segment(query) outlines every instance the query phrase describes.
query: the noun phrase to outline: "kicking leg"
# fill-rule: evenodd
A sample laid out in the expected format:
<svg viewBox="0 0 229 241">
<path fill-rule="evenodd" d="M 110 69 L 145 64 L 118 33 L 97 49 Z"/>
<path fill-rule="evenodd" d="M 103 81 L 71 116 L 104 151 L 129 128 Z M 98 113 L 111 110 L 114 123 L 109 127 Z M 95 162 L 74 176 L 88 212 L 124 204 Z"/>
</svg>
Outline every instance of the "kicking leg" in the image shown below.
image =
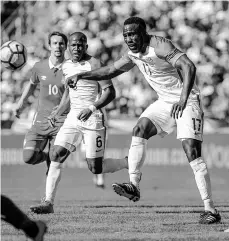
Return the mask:
<svg viewBox="0 0 229 241">
<path fill-rule="evenodd" d="M 146 150 L 147 140 L 151 137 L 157 134 L 157 130 L 154 124 L 148 118 L 144 117 L 140 118 L 137 124 L 134 128 L 133 130 L 131 146 L 129 152 L 128 159 L 128 163 L 130 183 L 126 183 L 120 184 L 116 183 L 112 185 L 116 193 L 122 196 L 124 196 L 130 199 L 130 200 L 137 201 L 140 199 L 140 194 L 139 185 L 141 178 L 141 172 L 140 170 L 144 162 L 146 154 Z"/>
<path fill-rule="evenodd" d="M 43 240 L 43 237 L 46 232 L 47 228 L 46 224 L 44 222 L 40 221 L 34 221 L 32 220 L 24 213 L 7 197 L 3 195 L 1 195 L 1 218 L 5 221 L 9 223 L 17 229 L 23 230 L 27 236 L 28 236 L 34 240 Z"/>
<path fill-rule="evenodd" d="M 212 197 L 211 185 L 210 176 L 205 162 L 201 156 L 201 148 L 202 142 L 198 140 L 192 139 L 184 139 L 182 142 L 183 148 L 185 152 L 191 167 L 195 176 L 196 183 L 201 197 L 204 203 L 205 212 L 200 216 L 200 223 L 210 224 L 213 223 L 218 222 L 222 219 L 221 218 L 219 214 L 215 208 Z"/>
</svg>

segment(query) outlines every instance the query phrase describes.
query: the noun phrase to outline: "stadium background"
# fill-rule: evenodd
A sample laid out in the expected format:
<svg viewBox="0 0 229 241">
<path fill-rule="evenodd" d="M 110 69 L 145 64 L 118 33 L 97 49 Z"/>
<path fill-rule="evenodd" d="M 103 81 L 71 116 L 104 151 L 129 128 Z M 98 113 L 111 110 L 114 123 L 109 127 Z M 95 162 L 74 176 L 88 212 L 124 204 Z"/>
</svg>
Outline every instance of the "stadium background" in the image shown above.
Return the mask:
<svg viewBox="0 0 229 241">
<path fill-rule="evenodd" d="M 22 163 L 21 157 L 16 161 L 6 153 L 21 153 L 22 141 L 25 132 L 30 126 L 36 107 L 36 98 L 38 91 L 29 98 L 28 105 L 20 120 L 16 119 L 13 114 L 13 109 L 20 97 L 23 88 L 29 80 L 30 69 L 36 61 L 48 56 L 47 36 L 52 31 L 57 30 L 62 31 L 67 35 L 75 31 L 83 31 L 89 38 L 89 53 L 102 59 L 105 64 L 109 64 L 121 56 L 126 49 L 122 35 L 122 25 L 127 16 L 138 15 L 145 19 L 148 32 L 166 37 L 174 41 L 180 49 L 185 50 L 197 67 L 197 81 L 202 93 L 202 100 L 205 113 L 205 123 L 204 127 L 206 148 L 207 151 L 211 145 L 219 147 L 218 154 L 214 154 L 213 161 L 217 167 L 217 159 L 223 163 L 221 167 L 228 167 L 229 102 L 229 33 L 228 29 L 229 21 L 229 3 L 225 1 L 204 2 L 198 1 L 179 2 L 167 1 L 147 1 L 143 4 L 139 1 L 29 1 L 1 1 L 1 28 L 2 32 L 1 44 L 13 38 L 22 42 L 28 50 L 28 61 L 25 67 L 19 71 L 12 72 L 1 68 L 1 118 L 2 142 L 2 163 Z M 156 93 L 150 88 L 137 68 L 114 79 L 114 83 L 117 91 L 117 99 L 107 106 L 110 130 L 107 154 L 119 156 L 126 154 L 128 150 L 122 150 L 124 145 L 127 149 L 130 142 L 130 134 L 135 122 L 142 111 L 157 98 Z M 153 148 L 162 148 L 165 157 L 167 150 L 171 151 L 177 150 L 181 151 L 179 141 L 174 145 L 173 138 L 156 139 L 151 141 L 149 147 L 153 153 Z M 211 139 L 208 134 L 217 133 L 218 140 L 214 134 Z M 151 159 L 147 163 L 155 163 Z M 155 143 L 161 144 L 155 147 Z M 13 142 L 8 139 L 13 138 Z"/>
<path fill-rule="evenodd" d="M 26 213 L 29 206 L 38 202 L 44 191 L 45 165 L 32 166 L 24 165 L 22 158 L 22 148 L 24 135 L 30 126 L 35 110 L 37 92 L 29 98 L 29 103 L 20 120 L 14 118 L 12 110 L 20 97 L 22 90 L 29 79 L 29 71 L 37 60 L 48 56 L 47 36 L 50 31 L 61 30 L 67 35 L 74 31 L 83 31 L 89 38 L 89 53 L 100 58 L 107 64 L 120 57 L 126 48 L 122 35 L 122 24 L 128 16 L 137 15 L 145 19 L 148 31 L 171 39 L 183 50 L 184 50 L 197 66 L 197 81 L 201 90 L 205 117 L 203 154 L 210 168 L 214 198 L 224 223 L 210 227 L 202 226 L 197 223 L 202 206 L 191 169 L 181 148 L 180 142 L 175 140 L 175 133 L 164 139 L 158 137 L 150 139 L 141 185 L 141 200 L 136 204 L 131 203 L 116 195 L 110 187 L 114 181 L 124 181 L 128 178 L 126 170 L 106 176 L 106 190 L 97 190 L 92 183 L 92 175 L 87 169 L 80 150 L 73 154 L 67 161 L 56 199 L 55 214 L 42 216 L 49 226 L 48 240 L 173 240 L 228 240 L 228 237 L 220 232 L 229 227 L 228 185 L 229 181 L 229 67 L 229 2 L 225 1 L 204 2 L 198 1 L 179 2 L 167 1 L 58 1 L 1 1 L 1 44 L 12 38 L 22 42 L 28 50 L 28 63 L 21 71 L 11 72 L 1 68 L 1 192 L 11 197 Z M 106 156 L 121 157 L 127 154 L 131 138 L 131 131 L 139 115 L 146 106 L 157 98 L 155 93 L 148 85 L 136 68 L 120 76 L 113 81 L 117 91 L 117 99 L 107 107 L 109 122 L 109 136 Z M 24 240 L 24 236 L 2 221 L 1 228 L 2 240 Z M 38 219 L 39 215 L 30 217 Z"/>
</svg>

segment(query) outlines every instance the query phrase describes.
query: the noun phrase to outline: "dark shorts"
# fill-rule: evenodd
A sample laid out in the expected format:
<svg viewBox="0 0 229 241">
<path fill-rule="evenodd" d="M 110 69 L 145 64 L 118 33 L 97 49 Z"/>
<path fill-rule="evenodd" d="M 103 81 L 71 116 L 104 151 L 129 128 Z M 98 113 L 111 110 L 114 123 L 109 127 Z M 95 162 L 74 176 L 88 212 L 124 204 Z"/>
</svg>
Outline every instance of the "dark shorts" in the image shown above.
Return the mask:
<svg viewBox="0 0 229 241">
<path fill-rule="evenodd" d="M 64 119 L 63 119 L 59 121 L 56 121 L 55 126 L 56 127 L 50 127 L 47 122 L 43 121 L 35 121 L 32 126 L 30 130 L 27 133 L 24 140 L 24 149 L 27 149 L 43 150 L 46 146 L 49 141 L 49 148 L 52 148 L 55 140 L 55 138 L 60 128 L 63 124 L 64 123 Z"/>
</svg>

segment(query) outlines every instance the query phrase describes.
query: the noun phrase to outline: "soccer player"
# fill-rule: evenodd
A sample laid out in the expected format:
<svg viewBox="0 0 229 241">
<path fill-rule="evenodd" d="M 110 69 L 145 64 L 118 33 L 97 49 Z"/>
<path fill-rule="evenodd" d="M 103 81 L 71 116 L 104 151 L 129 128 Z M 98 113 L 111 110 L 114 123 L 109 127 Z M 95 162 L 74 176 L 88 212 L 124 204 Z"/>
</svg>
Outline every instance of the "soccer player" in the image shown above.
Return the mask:
<svg viewBox="0 0 229 241">
<path fill-rule="evenodd" d="M 27 100 L 33 93 L 39 84 L 40 89 L 39 93 L 37 111 L 33 121 L 31 129 L 28 132 L 25 137 L 23 151 L 23 158 L 25 163 L 34 165 L 46 161 L 48 168 L 50 164 L 50 158 L 49 156 L 52 150 L 55 137 L 60 127 L 63 123 L 68 111 L 66 108 L 66 110 L 53 125 L 49 119 L 50 115 L 60 103 L 62 97 L 65 89 L 65 87 L 62 81 L 62 76 L 61 65 L 65 59 L 64 55 L 67 47 L 67 38 L 63 33 L 57 32 L 53 32 L 49 34 L 48 39 L 50 53 L 50 57 L 35 64 L 31 72 L 32 72 L 29 83 L 24 90 L 15 111 L 16 117 L 20 118 L 21 113 L 25 107 Z M 48 152 L 44 151 L 48 148 Z"/>
<path fill-rule="evenodd" d="M 24 231 L 25 234 L 33 240 L 36 241 L 43 241 L 44 236 L 47 230 L 47 228 L 46 224 L 42 221 L 38 220 L 39 221 L 33 221 L 15 205 L 9 198 L 4 195 L 1 195 L 1 219 L 5 221 L 10 224 L 17 229 Z"/>
<path fill-rule="evenodd" d="M 51 158 L 51 163 L 46 182 L 46 195 L 45 202 L 30 208 L 32 212 L 40 214 L 54 213 L 53 205 L 58 184 L 61 178 L 62 167 L 64 162 L 71 152 L 75 151 L 79 144 L 83 141 L 85 145 L 86 155 L 86 159 L 89 169 L 93 174 L 97 174 L 111 172 L 111 173 L 128 167 L 127 159 L 103 159 L 105 147 L 106 133 L 106 128 L 104 124 L 104 117 L 103 108 L 115 98 L 115 90 L 110 79 L 100 82 L 100 84 L 86 80 L 79 81 L 75 88 L 66 88 L 63 99 L 69 96 L 71 105 L 69 113 L 63 125 L 58 132 L 54 145 L 54 149 Z M 63 63 L 62 67 L 63 75 L 67 78 L 75 74 L 98 68 L 102 65 L 99 60 L 87 54 L 87 37 L 81 32 L 73 32 L 69 38 L 69 50 L 71 58 Z M 62 100 L 61 103 L 51 118 L 54 123 L 62 111 Z"/>
<path fill-rule="evenodd" d="M 113 186 L 115 192 L 134 201 L 140 200 L 140 192 L 139 185 L 141 178 L 141 168 L 144 162 L 146 153 L 146 147 L 148 139 L 157 134 L 162 137 L 172 132 L 177 125 L 177 137 L 182 143 L 182 145 L 194 174 L 197 186 L 204 204 L 205 211 L 200 216 L 199 223 L 208 224 L 219 222 L 221 218 L 213 203 L 211 189 L 211 184 L 209 174 L 206 163 L 203 158 L 201 152 L 203 129 L 203 112 L 200 105 L 200 92 L 195 82 L 196 68 L 195 66 L 185 53 L 176 48 L 172 42 L 165 38 L 153 35 L 149 35 L 146 30 L 146 25 L 143 19 L 136 17 L 130 17 L 124 21 L 123 34 L 124 40 L 129 49 L 122 58 L 116 61 L 112 65 L 100 68 L 96 70 L 76 75 L 67 79 L 69 86 L 74 88 L 78 81 L 86 80 L 98 81 L 115 77 L 137 66 L 142 73 L 149 84 L 157 93 L 159 98 L 146 109 L 141 115 L 132 133 L 132 140 L 128 157 L 129 174 L 130 182 L 121 184 L 115 183 Z"/>
</svg>

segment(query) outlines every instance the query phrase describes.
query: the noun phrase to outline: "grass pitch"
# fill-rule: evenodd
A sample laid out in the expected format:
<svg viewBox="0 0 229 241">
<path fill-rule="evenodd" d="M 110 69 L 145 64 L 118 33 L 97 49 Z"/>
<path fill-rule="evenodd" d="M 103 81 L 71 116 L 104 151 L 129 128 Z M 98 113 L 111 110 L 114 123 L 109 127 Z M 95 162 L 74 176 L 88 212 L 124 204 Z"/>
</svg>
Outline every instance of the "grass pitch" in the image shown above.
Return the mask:
<svg viewBox="0 0 229 241">
<path fill-rule="evenodd" d="M 222 220 L 221 224 L 207 225 L 202 225 L 198 224 L 199 213 L 204 209 L 197 190 L 193 174 L 189 166 L 181 167 L 165 167 L 145 166 L 143 169 L 143 176 L 141 184 L 141 200 L 136 203 L 131 202 L 123 197 L 119 196 L 112 191 L 111 184 L 114 182 L 122 182 L 128 180 L 127 171 L 121 171 L 116 174 L 106 174 L 106 188 L 102 190 L 95 187 L 92 182 L 92 174 L 86 169 L 68 168 L 64 169 L 61 181 L 59 187 L 54 208 L 55 213 L 50 215 L 36 215 L 28 212 L 29 206 L 39 202 L 39 199 L 43 196 L 45 184 L 44 181 L 45 166 L 42 164 L 38 166 L 2 166 L 2 192 L 14 200 L 15 203 L 32 218 L 45 220 L 48 225 L 48 232 L 44 239 L 48 241 L 101 240 L 107 241 L 124 240 L 138 241 L 136 240 L 189 240 L 204 241 L 229 240 L 229 233 L 222 232 L 229 227 L 229 171 L 224 169 L 210 169 L 212 183 L 213 195 L 217 208 L 221 214 Z M 6 223 L 2 221 L 1 226 L 1 241 L 22 241 L 26 239 L 22 232 L 16 230 Z"/>
</svg>

